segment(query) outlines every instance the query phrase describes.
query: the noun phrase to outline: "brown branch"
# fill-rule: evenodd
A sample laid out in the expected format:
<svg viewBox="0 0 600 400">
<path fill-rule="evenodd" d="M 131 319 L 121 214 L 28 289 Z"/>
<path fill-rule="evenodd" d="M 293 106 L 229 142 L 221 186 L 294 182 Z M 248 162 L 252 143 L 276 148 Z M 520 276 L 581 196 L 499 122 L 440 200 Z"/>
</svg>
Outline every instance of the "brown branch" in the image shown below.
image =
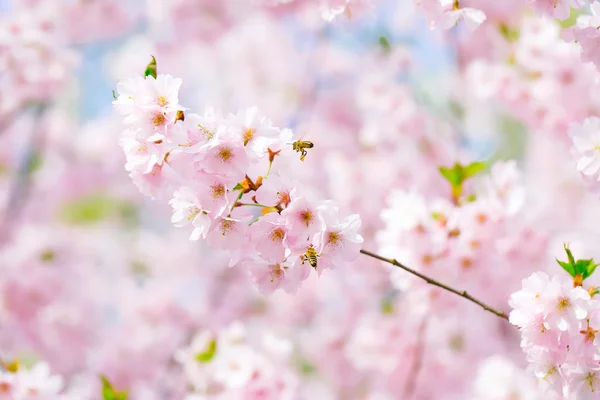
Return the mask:
<svg viewBox="0 0 600 400">
<path fill-rule="evenodd" d="M 362 249 L 360 252 L 365 255 L 393 265 L 402 269 L 424 280 L 429 284 L 433 285 L 462 297 L 478 305 L 485 310 L 503 319 L 508 320 L 508 317 L 505 312 L 497 310 L 493 308 L 481 301 L 473 297 L 464 290 L 460 291 L 422 274 L 417 271 L 402 264 L 394 259 L 386 258 L 366 250 Z"/>
<path fill-rule="evenodd" d="M 409 400 L 413 398 L 417 388 L 417 382 L 422 368 L 425 349 L 425 335 L 428 323 L 428 316 L 425 316 L 421 322 L 419 327 L 417 336 L 418 340 L 415 354 L 410 374 L 407 379 L 407 383 L 405 389 L 405 393 L 403 398 Z"/>
</svg>

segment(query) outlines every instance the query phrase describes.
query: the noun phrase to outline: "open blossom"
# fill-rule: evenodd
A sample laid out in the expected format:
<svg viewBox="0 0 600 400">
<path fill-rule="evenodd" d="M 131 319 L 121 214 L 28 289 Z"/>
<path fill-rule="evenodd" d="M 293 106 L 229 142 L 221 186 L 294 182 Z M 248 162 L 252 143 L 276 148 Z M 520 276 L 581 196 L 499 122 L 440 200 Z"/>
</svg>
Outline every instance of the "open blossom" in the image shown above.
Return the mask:
<svg viewBox="0 0 600 400">
<path fill-rule="evenodd" d="M 581 15 L 577 18 L 576 25 L 568 29 L 563 33 L 563 37 L 567 40 L 575 40 L 579 43 L 581 50 L 581 57 L 583 62 L 593 62 L 597 68 L 600 67 L 600 53 L 598 50 L 598 45 L 600 42 L 600 32 L 598 28 L 600 25 L 600 3 L 594 1 L 589 7 L 591 14 L 585 14 Z"/>
<path fill-rule="evenodd" d="M 259 254 L 265 259 L 274 262 L 280 262 L 284 260 L 288 254 L 286 254 L 286 248 L 284 241 L 288 233 L 288 229 L 284 217 L 276 213 L 269 213 L 252 225 L 251 234 L 253 241 Z"/>
<path fill-rule="evenodd" d="M 510 314 L 510 322 L 517 326 L 523 326 L 530 321 L 533 315 L 544 312 L 544 304 L 541 295 L 545 292 L 550 283 L 550 277 L 545 273 L 541 272 L 537 272 L 522 281 L 522 290 L 516 292 L 511 295 L 510 304 L 513 309 Z"/>
<path fill-rule="evenodd" d="M 450 29 L 456 25 L 461 18 L 469 30 L 473 31 L 486 20 L 486 16 L 484 12 L 478 9 L 467 7 L 463 7 L 458 0 L 417 0 L 417 5 L 421 6 L 425 11 L 430 22 L 430 27 L 435 27 L 439 26 L 443 29 Z"/>
<path fill-rule="evenodd" d="M 525 202 L 525 188 L 522 182 L 522 175 L 517 166 L 514 160 L 509 162 L 501 162 L 495 163 L 491 169 L 489 177 L 485 182 L 487 191 L 486 195 L 486 199 L 496 206 L 505 211 L 509 215 L 514 215 L 521 210 Z"/>
<path fill-rule="evenodd" d="M 438 24 L 444 29 L 449 29 L 456 25 L 461 18 L 469 30 L 473 31 L 486 20 L 486 16 L 484 12 L 480 10 L 468 7 L 460 7 L 458 1 L 454 0 L 440 0 L 442 11 Z"/>
<path fill-rule="evenodd" d="M 583 0 L 526 0 L 528 5 L 535 11 L 539 13 L 549 15 L 549 16 L 563 20 L 569 18 L 570 9 L 571 7 L 576 8 L 580 8 L 584 6 L 586 2 Z"/>
<path fill-rule="evenodd" d="M 288 205 L 281 215 L 285 217 L 291 235 L 297 238 L 301 242 L 305 240 L 310 236 L 322 230 L 322 222 L 318 208 L 318 204 L 305 197 L 298 197 Z"/>
<path fill-rule="evenodd" d="M 558 278 L 554 277 L 546 289 L 545 293 L 542 294 L 545 304 L 544 312 L 546 316 L 545 321 L 550 329 L 558 329 L 565 332 L 574 326 L 579 326 L 578 322 L 587 317 L 590 304 L 590 295 L 586 290 L 580 287 L 573 288 L 572 282 L 566 281 L 561 282 Z"/>
<path fill-rule="evenodd" d="M 250 276 L 260 292 L 263 294 L 270 294 L 280 288 L 289 293 L 295 293 L 305 279 L 309 277 L 311 270 L 309 263 L 302 262 L 299 257 L 291 256 L 280 262 L 274 262 L 263 259 L 258 259 L 248 262 Z"/>
<path fill-rule="evenodd" d="M 278 128 L 274 127 L 271 122 L 263 116 L 259 114 L 257 107 L 251 107 L 245 110 L 241 110 L 235 115 L 231 115 L 228 120 L 231 129 L 235 135 L 239 135 L 239 139 L 244 146 L 248 146 L 251 150 L 250 154 L 259 157 L 264 157 L 267 153 L 267 148 L 277 140 L 281 132 Z"/>
<path fill-rule="evenodd" d="M 529 376 L 526 371 L 522 370 L 509 359 L 501 356 L 493 356 L 483 361 L 478 369 L 476 378 L 473 383 L 473 396 L 469 399 L 476 400 L 493 400 L 517 398 L 532 400 L 544 400 L 551 399 L 558 400 L 558 395 L 554 396 L 545 394 L 539 390 L 534 379 Z"/>
<path fill-rule="evenodd" d="M 355 214 L 347 217 L 341 221 L 339 219 L 339 211 L 335 206 L 327 205 L 322 212 L 325 228 L 322 232 L 318 233 L 320 244 L 320 261 L 324 264 L 334 266 L 339 266 L 345 263 L 353 261 L 358 257 L 363 240 L 362 236 L 358 232 L 361 225 L 361 221 L 359 216 Z"/>
<path fill-rule="evenodd" d="M 197 240 L 201 237 L 205 238 L 209 227 L 212 221 L 207 213 L 211 212 L 203 208 L 193 189 L 186 187 L 182 187 L 174 193 L 174 198 L 169 202 L 173 208 L 174 212 L 171 220 L 175 226 L 182 227 L 191 224 L 194 228 L 190 237 L 191 240 Z"/>
<path fill-rule="evenodd" d="M 39 362 L 29 369 L 20 366 L 18 370 L 13 372 L 4 370 L 0 370 L 0 399 L 16 399 L 23 400 L 42 397 L 49 400 L 66 400 L 68 397 L 59 395 L 63 387 L 63 377 L 56 375 L 51 375 L 49 365 L 44 362 Z"/>
<path fill-rule="evenodd" d="M 584 120 L 582 124 L 573 124 L 569 132 L 573 145 L 573 152 L 577 160 L 577 170 L 581 173 L 583 177 L 595 187 L 600 186 L 600 155 L 600 118 L 595 117 L 591 117 Z"/>
<path fill-rule="evenodd" d="M 199 152 L 196 162 L 197 168 L 201 169 L 209 173 L 222 175 L 232 179 L 234 181 L 242 180 L 249 166 L 248 156 L 244 148 L 242 141 L 231 132 L 221 132 L 207 143 Z"/>
<path fill-rule="evenodd" d="M 323 19 L 330 22 L 339 16 L 344 15 L 350 18 L 354 15 L 364 11 L 370 8 L 371 4 L 377 0 L 317 0 L 321 2 L 320 8 Z"/>
</svg>

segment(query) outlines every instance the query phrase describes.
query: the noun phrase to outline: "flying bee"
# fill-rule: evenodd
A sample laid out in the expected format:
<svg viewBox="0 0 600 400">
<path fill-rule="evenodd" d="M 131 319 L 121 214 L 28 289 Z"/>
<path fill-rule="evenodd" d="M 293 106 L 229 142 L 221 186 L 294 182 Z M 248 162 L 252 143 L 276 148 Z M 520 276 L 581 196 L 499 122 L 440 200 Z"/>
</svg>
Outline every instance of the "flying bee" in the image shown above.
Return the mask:
<svg viewBox="0 0 600 400">
<path fill-rule="evenodd" d="M 300 256 L 301 261 L 302 259 L 302 264 L 304 264 L 307 260 L 311 267 L 312 267 L 316 269 L 317 267 L 317 258 L 320 256 L 312 245 L 308 247 L 305 254 Z"/>
<path fill-rule="evenodd" d="M 314 144 L 309 141 L 305 141 L 299 140 L 297 141 L 292 143 L 292 147 L 294 151 L 302 153 L 301 154 L 300 160 L 303 162 L 307 154 L 307 149 L 313 148 Z"/>
</svg>

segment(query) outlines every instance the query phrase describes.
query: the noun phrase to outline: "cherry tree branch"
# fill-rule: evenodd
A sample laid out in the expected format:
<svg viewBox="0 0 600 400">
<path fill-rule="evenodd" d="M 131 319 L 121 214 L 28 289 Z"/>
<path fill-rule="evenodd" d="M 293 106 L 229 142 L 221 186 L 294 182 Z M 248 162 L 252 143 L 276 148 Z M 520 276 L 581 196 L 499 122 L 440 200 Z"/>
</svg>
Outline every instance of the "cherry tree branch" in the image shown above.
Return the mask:
<svg viewBox="0 0 600 400">
<path fill-rule="evenodd" d="M 481 301 L 473 297 L 465 290 L 458 290 L 420 273 L 417 271 L 402 264 L 396 260 L 384 257 L 363 249 L 360 252 L 365 255 L 393 265 L 402 269 L 420 278 L 430 284 L 438 287 L 462 297 L 476 304 L 485 310 L 503 319 L 508 320 L 508 316 L 505 312 L 497 310 L 493 308 Z"/>
</svg>

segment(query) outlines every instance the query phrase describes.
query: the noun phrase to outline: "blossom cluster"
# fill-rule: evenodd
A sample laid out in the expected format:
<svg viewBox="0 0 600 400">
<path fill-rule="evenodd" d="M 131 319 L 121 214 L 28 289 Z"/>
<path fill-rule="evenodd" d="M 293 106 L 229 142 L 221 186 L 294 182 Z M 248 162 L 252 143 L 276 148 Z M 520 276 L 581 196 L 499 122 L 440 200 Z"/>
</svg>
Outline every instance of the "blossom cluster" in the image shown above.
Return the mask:
<svg viewBox="0 0 600 400">
<path fill-rule="evenodd" d="M 57 375 L 51 375 L 49 365 L 41 361 L 30 368 L 30 369 L 20 366 L 18 362 L 12 362 L 8 364 L 2 364 L 0 371 L 0 396 L 4 399 L 27 400 L 37 398 L 41 398 L 51 400 L 74 400 L 77 398 L 59 394 L 63 387 L 63 378 Z"/>
<path fill-rule="evenodd" d="M 236 322 L 217 332 L 203 331 L 196 334 L 188 348 L 182 349 L 175 356 L 178 362 L 182 364 L 188 381 L 193 388 L 193 392 L 187 396 L 185 400 L 201 400 L 205 394 L 209 393 L 216 398 L 234 398 L 238 397 L 280 399 L 291 399 L 297 388 L 298 382 L 294 373 L 288 369 L 292 355 L 292 344 L 287 340 L 270 335 L 254 338 L 249 335 L 243 324 Z"/>
<path fill-rule="evenodd" d="M 114 104 L 125 117 L 126 128 L 121 141 L 127 160 L 126 167 L 131 177 L 143 193 L 154 198 L 168 198 L 173 209 L 172 222 L 177 227 L 189 226 L 191 240 L 205 239 L 212 248 L 228 251 L 231 256 L 230 266 L 243 263 L 262 292 L 270 292 L 280 287 L 293 292 L 308 276 L 311 266 L 320 274 L 324 269 L 338 267 L 357 258 L 363 238 L 359 235 L 360 221 L 358 215 L 341 216 L 339 208 L 330 201 L 317 201 L 290 177 L 279 172 L 276 164 L 293 162 L 295 151 L 301 153 L 300 160 L 304 160 L 313 143 L 300 140 L 293 142 L 291 130 L 277 128 L 254 107 L 225 116 L 209 107 L 202 115 L 187 112 L 179 103 L 178 94 L 182 81 L 169 75 L 150 74 L 145 77 L 138 76 L 121 81 L 117 87 L 119 95 Z M 154 62 L 148 68 L 156 68 Z"/>
<path fill-rule="evenodd" d="M 596 117 L 589 117 L 580 124 L 572 124 L 569 134 L 573 144 L 572 149 L 573 156 L 577 159 L 576 167 L 587 186 L 590 191 L 596 193 L 600 190 L 600 118 Z"/>
<path fill-rule="evenodd" d="M 522 281 L 522 289 L 511 295 L 510 304 L 513 309 L 510 314 L 510 322 L 520 328 L 522 336 L 521 345 L 526 354 L 530 369 L 539 380 L 542 386 L 569 399 L 595 399 L 600 390 L 600 339 L 596 336 L 600 329 L 600 308 L 596 299 L 597 290 L 592 286 L 585 288 L 582 284 L 582 276 L 576 276 L 572 279 L 565 279 L 561 276 L 550 276 L 543 272 L 537 272 Z"/>
<path fill-rule="evenodd" d="M 493 279 L 495 290 L 484 292 L 487 300 L 503 305 L 507 299 L 506 294 L 519 280 L 502 268 L 497 268 L 492 274 L 484 271 L 490 262 L 499 265 L 514 263 L 528 263 L 533 270 L 540 265 L 547 243 L 545 237 L 532 226 L 521 220 L 522 212 L 526 199 L 521 174 L 514 162 L 498 162 L 492 166 L 489 175 L 476 179 L 473 193 L 456 196 L 428 199 L 416 192 L 396 191 L 389 196 L 388 206 L 380 213 L 386 227 L 379 232 L 378 239 L 380 252 L 393 257 L 404 263 L 452 284 L 477 293 Z M 399 271 L 392 271 L 397 287 L 435 292 L 439 290 L 411 277 Z M 431 309 L 441 312 L 456 301 L 452 298 L 439 293 L 441 297 L 435 296 L 432 303 L 439 302 Z M 519 247 L 520 240 L 527 240 L 530 247 L 526 250 Z"/>
<path fill-rule="evenodd" d="M 581 57 L 583 61 L 593 63 L 598 67 L 600 67 L 600 60 L 597 50 L 596 52 L 597 47 L 600 42 L 600 35 L 597 30 L 600 26 L 600 3 L 592 2 L 589 7 L 591 14 L 585 14 L 578 16 L 575 26 L 565 31 L 563 35 L 565 39 L 573 40 L 579 43 L 581 50 Z"/>
<path fill-rule="evenodd" d="M 0 78 L 0 86 L 2 90 L 0 97 L 0 123 L 28 103 L 45 101 L 56 95 L 66 82 L 77 61 L 77 54 L 64 45 L 65 40 L 46 6 L 34 11 L 20 11 L 18 19 L 11 16 L 0 16 L 0 68 L 3 72 Z"/>
</svg>

